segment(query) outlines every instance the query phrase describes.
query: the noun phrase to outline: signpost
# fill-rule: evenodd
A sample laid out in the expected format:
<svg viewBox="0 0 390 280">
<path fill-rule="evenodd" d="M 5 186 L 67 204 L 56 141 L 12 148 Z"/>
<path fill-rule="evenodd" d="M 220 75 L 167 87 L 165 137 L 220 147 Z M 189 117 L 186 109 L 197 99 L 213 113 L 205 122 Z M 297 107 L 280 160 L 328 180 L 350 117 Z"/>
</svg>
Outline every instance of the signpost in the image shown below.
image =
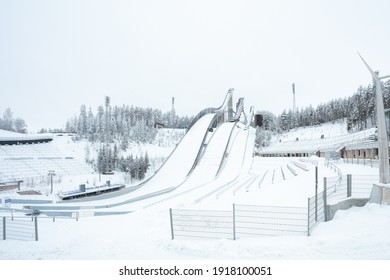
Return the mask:
<svg viewBox="0 0 390 280">
<path fill-rule="evenodd" d="M 3 207 L 10 208 L 11 206 L 11 202 L 12 202 L 10 197 L 6 197 L 2 199 Z"/>
</svg>

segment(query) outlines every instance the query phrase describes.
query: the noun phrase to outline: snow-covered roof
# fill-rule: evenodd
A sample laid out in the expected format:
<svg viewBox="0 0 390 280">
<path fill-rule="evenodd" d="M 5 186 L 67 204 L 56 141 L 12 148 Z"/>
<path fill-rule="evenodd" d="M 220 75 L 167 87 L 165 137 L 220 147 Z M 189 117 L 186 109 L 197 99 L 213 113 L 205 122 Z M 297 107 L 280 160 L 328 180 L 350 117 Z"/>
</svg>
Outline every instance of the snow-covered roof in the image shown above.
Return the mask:
<svg viewBox="0 0 390 280">
<path fill-rule="evenodd" d="M 319 151 L 322 152 L 330 152 L 334 151 L 336 152 L 340 151 L 343 147 L 349 147 L 352 145 L 360 145 L 363 143 L 371 143 L 374 135 L 375 135 L 375 128 L 371 128 L 366 130 L 354 133 L 348 133 L 331 137 L 320 139 L 312 139 L 307 135 L 302 135 L 305 140 L 285 141 L 281 140 L 273 143 L 269 146 L 260 150 L 259 153 L 262 154 L 273 154 L 300 153 L 315 153 Z"/>
<path fill-rule="evenodd" d="M 48 142 L 52 140 L 53 139 L 51 136 L 39 134 L 24 134 L 0 129 L 0 144 L 7 144 L 9 145 L 21 143 L 27 143 L 44 142 Z"/>
</svg>

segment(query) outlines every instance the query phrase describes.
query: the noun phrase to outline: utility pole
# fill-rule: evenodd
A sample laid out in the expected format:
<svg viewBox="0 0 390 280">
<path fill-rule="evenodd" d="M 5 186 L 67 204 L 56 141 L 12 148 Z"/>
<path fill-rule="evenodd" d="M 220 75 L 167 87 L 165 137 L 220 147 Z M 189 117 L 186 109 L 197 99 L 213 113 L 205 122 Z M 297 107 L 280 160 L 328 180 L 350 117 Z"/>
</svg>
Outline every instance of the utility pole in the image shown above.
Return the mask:
<svg viewBox="0 0 390 280">
<path fill-rule="evenodd" d="M 293 114 L 297 113 L 296 112 L 296 106 L 295 91 L 295 83 L 292 84 L 293 99 Z"/>
</svg>

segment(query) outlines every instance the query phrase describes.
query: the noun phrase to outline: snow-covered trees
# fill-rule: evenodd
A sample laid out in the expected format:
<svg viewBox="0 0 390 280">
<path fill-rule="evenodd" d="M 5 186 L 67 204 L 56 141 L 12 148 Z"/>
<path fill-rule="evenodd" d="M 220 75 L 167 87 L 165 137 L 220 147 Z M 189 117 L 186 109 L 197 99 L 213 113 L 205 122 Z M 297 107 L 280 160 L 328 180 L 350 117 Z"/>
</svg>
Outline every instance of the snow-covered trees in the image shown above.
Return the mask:
<svg viewBox="0 0 390 280">
<path fill-rule="evenodd" d="M 351 97 L 335 99 L 328 102 L 320 104 L 315 108 L 311 105 L 307 107 L 299 109 L 295 112 L 285 110 L 278 116 L 268 112 L 263 111 L 259 112 L 263 117 L 263 126 L 257 132 L 257 145 L 262 146 L 267 144 L 267 139 L 269 136 L 266 131 L 278 132 L 279 130 L 286 131 L 298 127 L 311 126 L 346 118 L 348 131 L 353 131 L 366 129 L 376 125 L 375 106 L 375 91 L 371 85 L 366 87 L 360 86 L 355 93 Z M 383 85 L 383 95 L 385 108 L 390 108 L 390 84 L 388 83 Z"/>
<path fill-rule="evenodd" d="M 1 118 L 0 116 L 0 129 L 17 132 L 22 133 L 27 133 L 27 126 L 24 120 L 20 118 L 16 118 L 16 120 L 13 116 L 13 113 L 10 108 L 7 108 L 3 113 L 3 117 Z"/>
<path fill-rule="evenodd" d="M 145 176 L 150 164 L 149 162 L 149 158 L 147 153 L 144 154 L 146 155 L 138 157 L 137 155 L 134 159 L 132 154 L 125 157 L 121 157 L 118 162 L 118 167 L 120 171 L 130 174 L 130 175 L 132 179 L 141 180 L 145 178 Z"/>
<path fill-rule="evenodd" d="M 149 158 L 147 154 L 134 157 L 133 155 L 125 156 L 120 154 L 127 154 L 131 143 L 150 143 L 154 141 L 157 133 L 156 122 L 163 123 L 172 127 L 187 127 L 191 120 L 190 118 L 186 117 L 179 118 L 173 111 L 163 114 L 160 110 L 156 110 L 149 108 L 142 108 L 124 105 L 120 106 L 112 106 L 110 97 L 107 96 L 104 101 L 104 105 L 98 106 L 95 116 L 90 106 L 88 110 L 85 104 L 81 104 L 79 114 L 69 119 L 66 125 L 66 131 L 78 133 L 76 139 L 86 139 L 91 142 L 93 146 L 97 147 L 95 156 L 91 155 L 92 151 L 87 145 L 85 158 L 86 162 L 94 166 L 95 170 L 101 173 L 105 173 L 119 170 L 130 174 L 132 179 L 140 180 L 144 178 L 149 166 Z"/>
<path fill-rule="evenodd" d="M 115 141 L 121 143 L 121 147 L 125 147 L 129 141 L 141 143 L 147 143 L 153 141 L 156 135 L 155 122 L 165 123 L 167 127 L 176 128 L 186 128 L 192 119 L 188 117 L 179 117 L 171 111 L 163 114 L 160 110 L 123 105 L 121 106 L 111 106 L 111 101 L 109 97 L 106 97 L 104 106 L 100 105 L 97 110 L 96 114 L 94 115 L 91 108 L 87 112 L 85 103 L 81 105 L 79 114 L 69 119 L 66 124 L 66 131 L 71 132 L 77 132 L 79 138 L 83 138 L 95 142 L 95 141 L 112 143 Z"/>
</svg>

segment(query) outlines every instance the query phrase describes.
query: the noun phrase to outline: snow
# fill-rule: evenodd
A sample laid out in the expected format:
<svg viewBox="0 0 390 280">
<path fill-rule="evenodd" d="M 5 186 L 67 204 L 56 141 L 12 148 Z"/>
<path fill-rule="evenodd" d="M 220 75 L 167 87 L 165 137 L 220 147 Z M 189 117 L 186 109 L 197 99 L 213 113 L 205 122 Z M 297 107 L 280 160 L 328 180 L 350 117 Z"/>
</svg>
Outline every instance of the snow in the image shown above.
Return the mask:
<svg viewBox="0 0 390 280">
<path fill-rule="evenodd" d="M 302 127 L 293 129 L 280 135 L 273 136 L 271 144 L 267 147 L 259 149 L 259 152 L 263 154 L 284 153 L 295 153 L 299 152 L 314 153 L 320 150 L 322 151 L 337 150 L 347 145 L 359 143 L 370 140 L 375 134 L 377 128 L 370 128 L 362 131 L 351 133 L 347 132 L 347 127 L 346 120 L 340 120 L 340 121 L 327 123 L 310 127 Z"/>
<path fill-rule="evenodd" d="M 35 242 L 7 240 L 0 243 L 1 252 L 0 258 L 17 260 L 26 259 L 44 259 L 48 260 L 57 259 L 112 259 L 116 260 L 125 259 L 353 259 L 381 259 L 388 260 L 390 256 L 390 243 L 388 239 L 390 232 L 390 206 L 382 206 L 375 204 L 369 204 L 362 208 L 354 208 L 344 211 L 338 211 L 333 221 L 321 224 L 315 229 L 310 237 L 303 236 L 263 237 L 240 239 L 234 241 L 225 239 L 209 240 L 171 240 L 170 236 L 169 219 L 168 211 L 158 211 L 151 209 L 125 215 L 83 218 L 77 221 L 71 220 L 58 219 L 54 222 L 50 219 L 40 219 L 39 224 L 40 241 Z"/>
<path fill-rule="evenodd" d="M 15 132 L 5 130 L 1 129 L 0 130 L 0 137 L 18 137 L 25 136 L 25 134 L 23 134 Z"/>
<path fill-rule="evenodd" d="M 248 131 L 239 126 L 234 128 L 232 135 L 233 141 L 228 145 L 229 156 L 221 173 L 215 178 L 216 167 L 214 162 L 220 160 L 226 142 L 221 142 L 230 132 L 231 126 L 225 125 L 214 131 L 214 135 L 208 138 L 210 149 L 205 152 L 205 156 L 188 179 L 184 180 L 198 150 L 211 116 L 208 116 L 198 123 L 198 128 L 194 127 L 193 134 L 187 133 L 159 173 L 143 188 L 120 197 L 83 203 L 75 201 L 66 205 L 79 205 L 86 209 L 79 212 L 90 211 L 89 207 L 122 201 L 153 191 L 180 185 L 174 192 L 136 202 L 102 210 L 111 211 L 135 211 L 128 214 L 104 216 L 85 217 L 81 215 L 79 219 L 56 219 L 39 217 L 39 241 L 22 241 L 10 240 L 0 241 L 0 259 L 5 260 L 77 260 L 95 260 L 99 259 L 112 260 L 187 260 L 222 259 L 325 260 L 390 260 L 390 206 L 385 205 L 369 204 L 361 208 L 355 207 L 348 210 L 339 210 L 332 221 L 321 223 L 312 231 L 311 236 L 279 236 L 232 239 L 179 239 L 171 240 L 169 208 L 208 210 L 231 210 L 233 203 L 242 204 L 289 206 L 306 207 L 308 198 L 314 194 L 314 165 L 305 161 L 308 171 L 302 169 L 293 164 L 298 158 L 252 158 L 253 131 Z M 378 174 L 378 168 L 334 162 L 343 174 L 354 174 L 362 176 L 374 176 Z M 69 142 L 64 138 L 53 140 L 66 151 L 74 151 L 74 155 L 83 155 L 85 144 Z M 315 158 L 318 162 L 319 178 L 319 188 L 322 188 L 323 177 L 332 177 L 337 175 L 333 170 L 325 166 L 324 160 Z M 296 171 L 296 177 L 287 167 L 288 165 Z M 207 173 L 207 164 L 213 172 Z M 326 129 L 333 134 L 331 126 Z M 286 176 L 283 180 L 281 169 Z"/>
</svg>

